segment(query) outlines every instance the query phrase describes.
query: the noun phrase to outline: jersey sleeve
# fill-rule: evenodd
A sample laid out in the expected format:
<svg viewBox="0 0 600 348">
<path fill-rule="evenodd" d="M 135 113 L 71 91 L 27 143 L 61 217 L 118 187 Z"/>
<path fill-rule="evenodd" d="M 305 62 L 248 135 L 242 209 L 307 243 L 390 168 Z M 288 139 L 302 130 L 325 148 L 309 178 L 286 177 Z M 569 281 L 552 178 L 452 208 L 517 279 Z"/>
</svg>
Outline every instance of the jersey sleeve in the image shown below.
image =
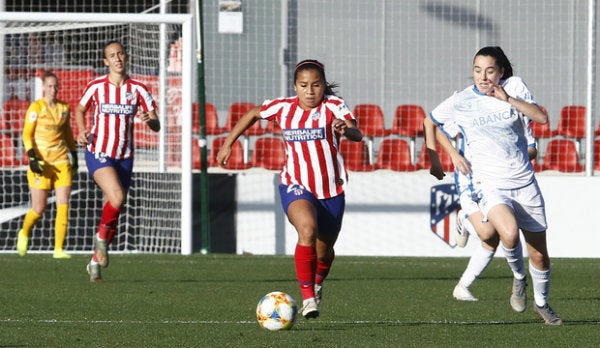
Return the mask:
<svg viewBox="0 0 600 348">
<path fill-rule="evenodd" d="M 40 110 L 36 103 L 34 101 L 29 107 L 26 113 L 25 117 L 25 121 L 22 136 L 23 142 L 25 150 L 27 151 L 33 148 L 33 141 L 35 130 L 37 123 L 38 117 Z"/>
<path fill-rule="evenodd" d="M 156 110 L 156 103 L 154 99 L 148 89 L 144 84 L 140 84 L 138 89 L 139 91 L 139 104 L 144 112 L 148 112 L 151 111 Z"/>
<path fill-rule="evenodd" d="M 325 96 L 329 108 L 333 113 L 336 118 L 344 120 L 357 120 L 353 114 L 348 107 L 344 100 L 334 96 Z"/>
<path fill-rule="evenodd" d="M 79 104 L 83 106 L 87 109 L 90 107 L 93 101 L 93 100 L 95 85 L 91 83 L 87 85 L 79 102 Z"/>
<path fill-rule="evenodd" d="M 505 82 L 504 87 L 506 92 L 511 96 L 515 98 L 526 102 L 532 104 L 537 104 L 534 99 L 532 95 L 524 81 L 518 77 L 514 76 L 509 78 Z"/>
<path fill-rule="evenodd" d="M 455 109 L 455 103 L 454 101 L 456 94 L 455 92 L 453 95 L 449 97 L 431 111 L 430 116 L 433 122 L 440 126 L 447 122 L 452 121 L 454 117 Z"/>
</svg>

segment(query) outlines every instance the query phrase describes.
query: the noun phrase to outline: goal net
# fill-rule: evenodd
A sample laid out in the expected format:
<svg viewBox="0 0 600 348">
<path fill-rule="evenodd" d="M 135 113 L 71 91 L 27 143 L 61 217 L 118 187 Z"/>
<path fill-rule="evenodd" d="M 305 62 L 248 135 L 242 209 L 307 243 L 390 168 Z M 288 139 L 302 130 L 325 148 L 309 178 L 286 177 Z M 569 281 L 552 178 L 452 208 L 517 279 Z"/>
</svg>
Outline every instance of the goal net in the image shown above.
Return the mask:
<svg viewBox="0 0 600 348">
<path fill-rule="evenodd" d="M 160 133 L 153 133 L 144 123 L 135 124 L 135 157 L 133 179 L 124 212 L 120 217 L 118 233 L 110 249 L 119 252 L 161 253 L 191 253 L 190 192 L 191 178 L 191 120 L 191 74 L 182 74 L 182 71 L 191 71 L 191 15 L 47 13 L 5 13 L 0 14 L 2 56 L 0 60 L 5 75 L 1 98 L 2 103 L 0 135 L 2 146 L 0 173 L 1 192 L 0 197 L 0 251 L 14 251 L 17 233 L 30 206 L 29 191 L 26 178 L 27 162 L 22 143 L 21 135 L 26 109 L 31 102 L 42 97 L 41 75 L 48 70 L 58 74 L 60 87 L 58 97 L 71 105 L 71 123 L 76 137 L 74 111 L 86 85 L 93 77 L 108 73 L 102 61 L 104 44 L 113 39 L 123 43 L 128 54 L 128 73 L 148 86 L 159 107 L 158 113 L 162 124 Z M 88 175 L 83 157 L 84 149 L 78 148 L 80 170 L 74 177 L 70 205 L 68 232 L 65 247 L 69 252 L 89 252 L 92 248 L 92 237 L 98 225 L 103 203 L 102 193 Z M 52 192 L 45 214 L 31 232 L 29 252 L 51 252 L 54 247 L 55 204 Z M 91 115 L 87 114 L 87 126 L 91 128 Z"/>
</svg>

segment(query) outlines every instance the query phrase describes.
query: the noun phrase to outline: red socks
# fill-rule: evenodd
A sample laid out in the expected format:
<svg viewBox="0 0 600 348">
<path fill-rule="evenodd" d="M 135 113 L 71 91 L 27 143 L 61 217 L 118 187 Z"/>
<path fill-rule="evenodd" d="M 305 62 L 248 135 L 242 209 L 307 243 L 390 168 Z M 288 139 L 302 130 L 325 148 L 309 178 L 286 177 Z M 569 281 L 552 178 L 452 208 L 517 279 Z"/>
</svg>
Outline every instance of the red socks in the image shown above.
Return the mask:
<svg viewBox="0 0 600 348">
<path fill-rule="evenodd" d="M 315 274 L 317 263 L 316 251 L 314 246 L 304 246 L 296 244 L 296 247 L 294 257 L 297 277 L 303 299 L 315 298 L 314 287 Z"/>
<path fill-rule="evenodd" d="M 99 237 L 107 242 L 109 245 L 112 241 L 116 232 L 118 219 L 121 211 L 121 209 L 117 209 L 112 206 L 109 202 L 106 202 L 103 208 L 102 214 L 98 230 Z"/>
<path fill-rule="evenodd" d="M 315 284 L 321 284 L 323 281 L 327 276 L 330 270 L 332 264 L 335 257 L 335 254 L 332 253 L 331 257 L 327 260 L 323 261 L 321 260 L 317 260 L 317 263 L 315 279 Z"/>
</svg>

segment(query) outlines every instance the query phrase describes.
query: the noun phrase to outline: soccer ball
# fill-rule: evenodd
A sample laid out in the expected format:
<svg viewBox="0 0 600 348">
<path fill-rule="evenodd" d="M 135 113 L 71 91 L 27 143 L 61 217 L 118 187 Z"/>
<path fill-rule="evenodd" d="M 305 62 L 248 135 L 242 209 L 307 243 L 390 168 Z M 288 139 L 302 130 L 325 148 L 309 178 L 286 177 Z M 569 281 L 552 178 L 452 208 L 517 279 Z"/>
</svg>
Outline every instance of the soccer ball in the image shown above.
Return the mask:
<svg viewBox="0 0 600 348">
<path fill-rule="evenodd" d="M 283 292 L 275 291 L 276 292 L 271 292 L 262 297 L 258 303 L 256 310 L 257 319 L 260 326 L 268 330 L 274 331 L 287 330 L 291 329 L 295 322 L 298 310 L 295 300 L 289 295 Z"/>
</svg>

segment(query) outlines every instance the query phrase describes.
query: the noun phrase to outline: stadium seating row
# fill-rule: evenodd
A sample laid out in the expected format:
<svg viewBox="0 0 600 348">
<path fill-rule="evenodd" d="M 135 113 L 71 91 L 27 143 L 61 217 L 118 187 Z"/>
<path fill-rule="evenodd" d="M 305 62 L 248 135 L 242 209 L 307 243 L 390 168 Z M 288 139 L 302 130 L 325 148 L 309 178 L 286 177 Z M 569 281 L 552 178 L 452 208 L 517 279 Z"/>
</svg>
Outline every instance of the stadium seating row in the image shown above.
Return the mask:
<svg viewBox="0 0 600 348">
<path fill-rule="evenodd" d="M 384 116 L 380 107 L 375 104 L 357 104 L 353 110 L 366 140 L 360 143 L 342 142 L 341 146 L 349 169 L 355 171 L 369 171 L 379 169 L 387 169 L 397 171 L 412 171 L 429 167 L 427 151 L 421 150 L 417 161 L 416 156 L 416 139 L 422 137 L 422 121 L 426 114 L 421 106 L 413 104 L 404 104 L 397 107 L 391 129 L 385 128 Z M 584 170 L 579 159 L 579 143 L 585 136 L 585 106 L 564 106 L 561 112 L 557 129 L 551 129 L 550 123 L 543 125 L 532 123 L 534 135 L 539 139 L 549 139 L 540 165 L 534 161 L 537 170 L 557 170 L 565 172 L 579 172 Z M 264 127 L 258 122 L 245 132 L 240 145 L 241 149 L 236 145 L 228 169 L 246 169 L 252 167 L 260 167 L 268 169 L 280 169 L 283 161 L 283 147 L 280 139 L 271 136 L 281 134 L 281 130 L 275 122 L 268 122 Z M 246 111 L 253 108 L 256 104 L 245 102 L 237 102 L 230 105 L 225 127 L 220 127 L 217 112 L 213 104 L 205 103 L 206 134 L 215 137 L 210 150 L 217 151 L 224 138 Z M 30 102 L 16 99 L 11 99 L 3 105 L 0 126 L 3 149 L 8 149 L 5 145 L 12 144 L 20 134 L 22 118 Z M 136 122 L 136 146 L 152 148 L 158 145 L 158 135 L 150 131 L 140 122 Z M 1 166 L 11 166 L 23 164 L 16 153 L 11 154 L 9 150 L 5 150 L 1 158 Z M 200 134 L 200 127 L 198 105 L 193 103 L 193 134 Z M 595 146 L 595 169 L 600 171 L 600 146 L 597 139 Z M 441 151 L 445 170 L 452 170 L 451 160 Z M 257 137 L 250 159 L 249 137 Z M 376 137 L 381 140 L 376 159 L 374 150 Z M 215 153 L 210 155 L 209 165 L 214 166 Z M 195 156 L 194 167 L 199 168 L 199 156 Z M 595 132 L 595 136 L 600 136 L 600 125 Z M 194 153 L 199 153 L 195 144 Z"/>
<path fill-rule="evenodd" d="M 417 160 L 413 161 L 410 145 L 407 140 L 399 138 L 386 138 L 380 143 L 375 160 L 370 159 L 370 150 L 367 141 L 356 142 L 341 140 L 340 149 L 344 157 L 347 168 L 352 171 L 372 171 L 380 169 L 384 169 L 401 172 L 408 172 L 426 169 L 430 167 L 429 157 L 424 143 L 422 144 Z M 232 155 L 225 169 L 240 170 L 252 168 L 263 168 L 271 170 L 278 170 L 282 167 L 285 155 L 283 142 L 279 137 L 267 135 L 256 139 L 249 159 L 244 154 L 244 146 L 241 140 L 236 141 L 232 149 Z M 548 142 L 542 161 L 532 161 L 536 171 L 554 170 L 562 172 L 582 172 L 586 169 L 580 162 L 578 153 L 574 141 L 567 139 L 553 139 Z M 212 167 L 218 166 L 215 160 L 218 151 L 225 139 L 225 135 L 213 139 L 208 156 L 208 164 Z M 445 171 L 449 172 L 453 171 L 453 166 L 450 156 L 438 147 L 441 161 Z M 594 150 L 594 170 L 600 170 L 600 139 L 595 141 Z M 193 142 L 194 146 L 194 169 L 200 169 L 200 162 L 199 157 L 200 149 L 197 142 Z"/>
</svg>

